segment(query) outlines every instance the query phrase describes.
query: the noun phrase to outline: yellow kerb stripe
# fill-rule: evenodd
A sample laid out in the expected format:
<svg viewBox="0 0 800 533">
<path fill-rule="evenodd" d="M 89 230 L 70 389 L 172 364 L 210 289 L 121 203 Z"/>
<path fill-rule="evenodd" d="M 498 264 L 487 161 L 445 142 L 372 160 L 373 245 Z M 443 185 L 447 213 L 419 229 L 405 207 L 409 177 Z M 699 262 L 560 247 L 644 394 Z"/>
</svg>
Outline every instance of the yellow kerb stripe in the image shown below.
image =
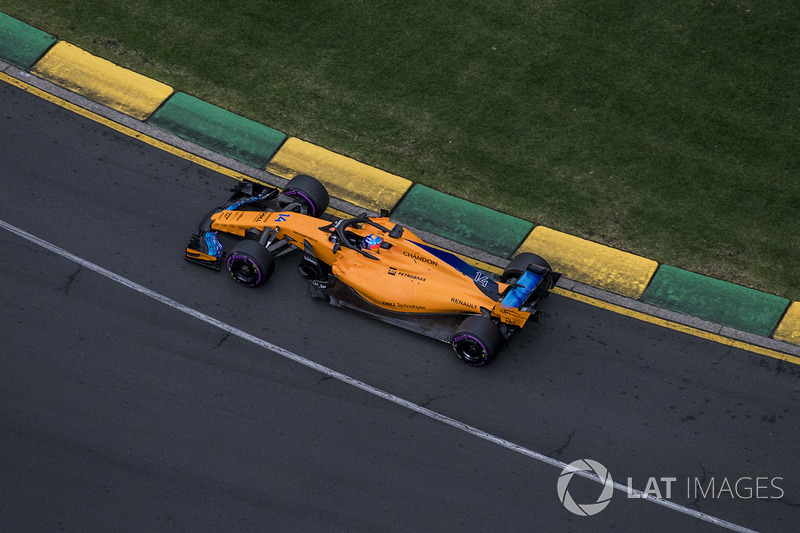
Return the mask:
<svg viewBox="0 0 800 533">
<path fill-rule="evenodd" d="M 173 89 L 169 86 L 117 65 L 109 61 L 93 55 L 67 42 L 59 41 L 33 67 L 32 72 L 45 79 L 140 120 L 145 120 L 172 94 Z"/>
<path fill-rule="evenodd" d="M 657 262 L 564 233 L 539 225 L 532 231 L 519 248 L 517 252 L 532 252 L 542 256 L 549 262 L 555 271 L 560 272 L 566 277 L 593 286 L 636 299 L 642 295 L 658 266 Z"/>
<path fill-rule="evenodd" d="M 800 345 L 800 302 L 793 302 L 789 307 L 783 318 L 775 331 L 774 338 L 780 340 L 798 345 Z"/>
<path fill-rule="evenodd" d="M 300 174 L 308 174 L 321 181 L 328 189 L 331 195 L 375 212 L 385 209 L 390 210 L 397 204 L 412 184 L 410 180 L 391 174 L 318 146 L 296 138 L 289 138 L 276 153 L 265 168 L 269 172 L 288 179 Z"/>
</svg>

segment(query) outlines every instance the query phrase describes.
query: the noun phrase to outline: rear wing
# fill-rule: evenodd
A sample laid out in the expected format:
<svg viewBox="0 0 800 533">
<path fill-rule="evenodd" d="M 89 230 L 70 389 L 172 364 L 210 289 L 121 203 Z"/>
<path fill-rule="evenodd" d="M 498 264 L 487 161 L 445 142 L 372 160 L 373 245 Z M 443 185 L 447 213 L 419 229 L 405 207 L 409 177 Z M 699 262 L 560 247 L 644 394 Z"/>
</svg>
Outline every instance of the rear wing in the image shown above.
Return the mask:
<svg viewBox="0 0 800 533">
<path fill-rule="evenodd" d="M 501 306 L 506 308 L 517 309 L 528 312 L 536 307 L 539 300 L 548 296 L 550 291 L 556 284 L 562 275 L 547 268 L 530 264 L 522 275 L 518 280 L 508 291 L 501 302 Z"/>
</svg>

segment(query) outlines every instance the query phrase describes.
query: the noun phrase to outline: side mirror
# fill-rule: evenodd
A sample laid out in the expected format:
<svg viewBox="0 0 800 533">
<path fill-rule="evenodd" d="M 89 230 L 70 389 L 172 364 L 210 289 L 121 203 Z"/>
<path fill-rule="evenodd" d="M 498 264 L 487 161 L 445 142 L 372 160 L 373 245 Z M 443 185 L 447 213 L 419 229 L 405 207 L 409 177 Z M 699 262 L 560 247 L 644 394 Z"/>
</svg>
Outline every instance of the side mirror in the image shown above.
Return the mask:
<svg viewBox="0 0 800 533">
<path fill-rule="evenodd" d="M 393 238 L 400 238 L 404 232 L 404 228 L 400 224 L 396 224 L 389 233 L 388 235 Z"/>
</svg>

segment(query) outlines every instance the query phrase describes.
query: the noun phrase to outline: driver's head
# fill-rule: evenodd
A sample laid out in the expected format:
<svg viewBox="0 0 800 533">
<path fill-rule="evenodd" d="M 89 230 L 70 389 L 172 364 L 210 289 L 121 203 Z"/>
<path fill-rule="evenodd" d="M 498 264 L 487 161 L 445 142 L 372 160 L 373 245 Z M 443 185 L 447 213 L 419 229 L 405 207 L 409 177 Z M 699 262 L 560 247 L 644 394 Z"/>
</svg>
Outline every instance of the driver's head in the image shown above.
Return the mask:
<svg viewBox="0 0 800 533">
<path fill-rule="evenodd" d="M 364 238 L 361 245 L 363 249 L 372 251 L 380 248 L 382 242 L 382 238 L 374 234 L 370 234 Z"/>
</svg>

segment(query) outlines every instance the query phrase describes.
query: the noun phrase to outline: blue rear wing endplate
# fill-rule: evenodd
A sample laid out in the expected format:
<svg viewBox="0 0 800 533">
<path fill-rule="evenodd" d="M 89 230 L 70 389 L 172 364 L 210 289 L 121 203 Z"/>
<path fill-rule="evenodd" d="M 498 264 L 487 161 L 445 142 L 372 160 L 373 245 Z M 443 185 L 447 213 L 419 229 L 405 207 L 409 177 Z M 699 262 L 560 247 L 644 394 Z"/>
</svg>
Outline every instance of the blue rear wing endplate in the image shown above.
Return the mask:
<svg viewBox="0 0 800 533">
<path fill-rule="evenodd" d="M 541 281 L 544 275 L 535 273 L 529 270 L 527 270 L 518 280 L 515 287 L 508 292 L 501 302 L 501 307 L 519 309 L 530 295 L 536 288 Z"/>
</svg>

